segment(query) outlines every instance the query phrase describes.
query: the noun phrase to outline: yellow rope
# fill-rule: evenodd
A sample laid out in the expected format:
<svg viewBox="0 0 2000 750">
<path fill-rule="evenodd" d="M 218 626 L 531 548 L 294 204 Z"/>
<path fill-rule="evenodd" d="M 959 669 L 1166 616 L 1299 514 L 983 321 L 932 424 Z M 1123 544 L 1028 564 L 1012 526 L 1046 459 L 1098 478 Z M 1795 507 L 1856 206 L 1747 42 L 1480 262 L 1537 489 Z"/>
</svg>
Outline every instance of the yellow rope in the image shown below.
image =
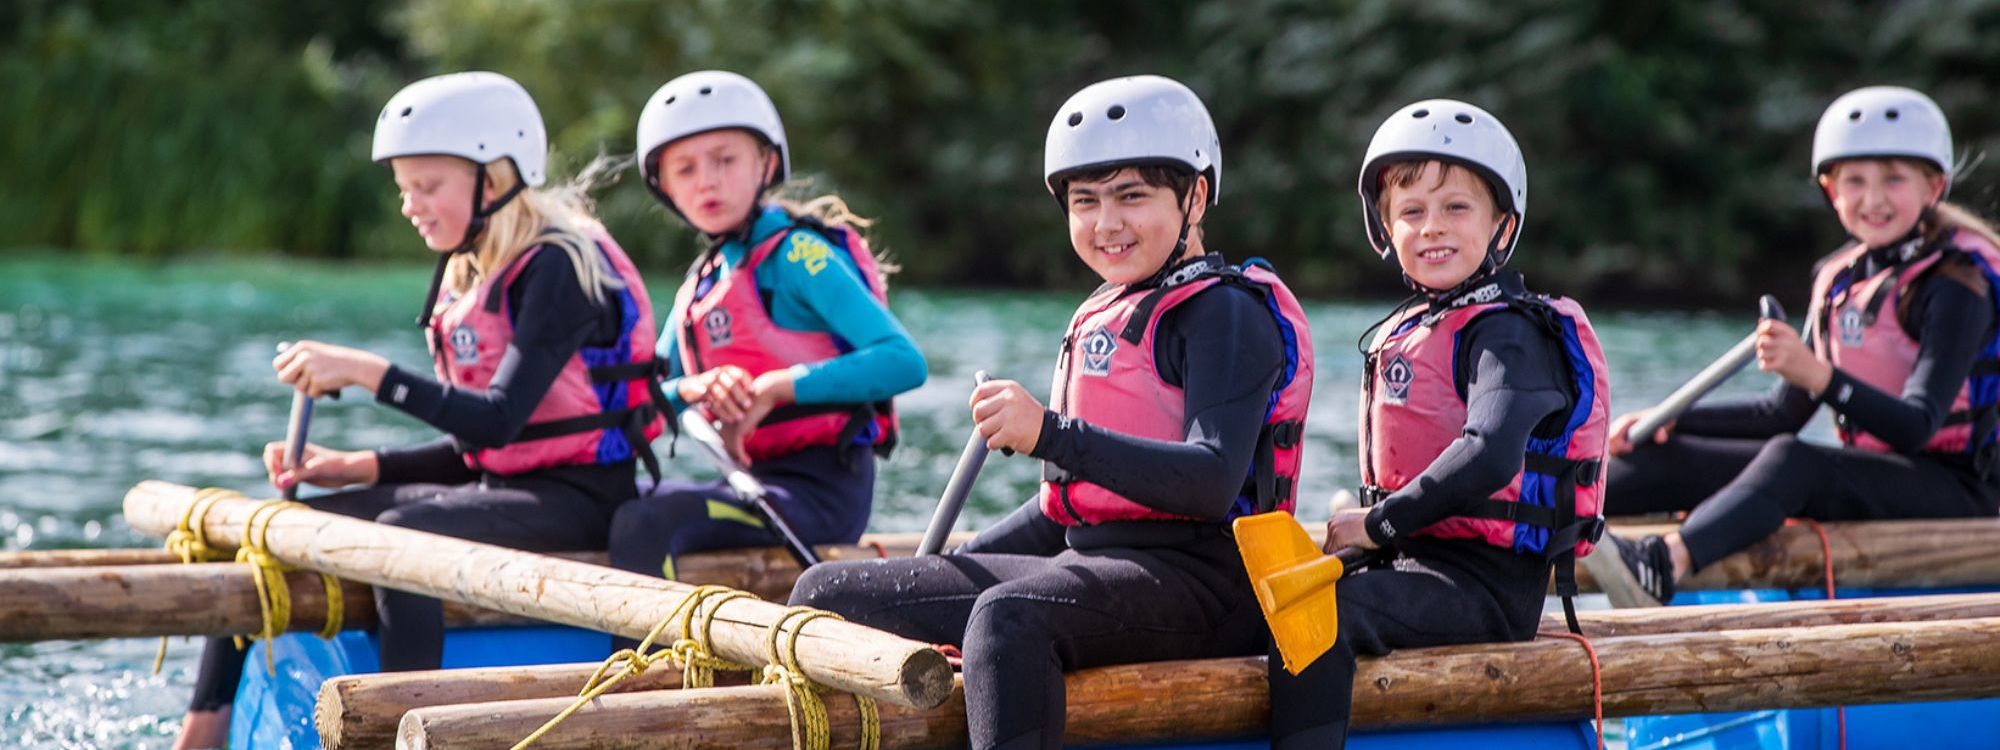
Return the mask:
<svg viewBox="0 0 2000 750">
<path fill-rule="evenodd" d="M 230 497 L 236 494 L 219 488 L 205 488 L 197 491 L 194 499 L 183 513 L 176 528 L 167 535 L 164 548 L 176 555 L 185 564 L 220 561 L 229 559 L 228 553 L 213 548 L 207 542 L 205 532 L 205 516 L 218 500 Z M 151 673 L 158 675 L 163 665 L 168 646 L 168 637 L 162 636 Z"/>
<path fill-rule="evenodd" d="M 757 598 L 748 593 L 716 585 L 698 586 L 655 625 L 635 648 L 620 650 L 606 659 L 584 684 L 576 701 L 514 746 L 512 750 L 523 750 L 538 741 L 568 718 L 624 680 L 641 675 L 658 660 L 665 659 L 680 664 L 683 671 L 683 686 L 707 687 L 713 685 L 714 670 L 750 671 L 754 669 L 712 656 L 707 645 L 710 627 L 722 604 L 738 598 Z M 680 627 L 680 638 L 670 647 L 648 652 L 669 626 L 677 623 Z M 713 601 L 706 615 L 700 614 L 702 604 Z M 698 631 L 693 624 L 697 616 L 702 619 Z"/>
<path fill-rule="evenodd" d="M 295 569 L 269 553 L 267 543 L 270 522 L 278 513 L 292 508 L 307 507 L 300 503 L 274 501 L 259 505 L 246 520 L 243 541 L 232 559 L 252 564 L 253 582 L 257 592 L 262 622 L 259 631 L 248 638 L 238 637 L 232 639 L 239 649 L 246 647 L 249 641 L 270 639 L 287 631 L 291 617 L 291 600 L 285 574 Z M 165 546 L 187 563 L 222 561 L 231 559 L 228 553 L 209 544 L 205 534 L 206 514 L 222 499 L 243 499 L 242 494 L 217 488 L 197 490 L 195 499 L 184 512 L 176 529 L 169 533 Z M 320 573 L 327 600 L 327 617 L 319 636 L 325 639 L 337 637 L 344 622 L 344 600 L 338 579 L 328 574 Z M 158 674 L 166 656 L 167 639 L 163 637 L 154 662 L 154 673 Z M 267 670 L 275 674 L 274 655 L 267 649 Z"/>
<path fill-rule="evenodd" d="M 830 743 L 830 724 L 821 694 L 827 689 L 808 680 L 799 664 L 796 644 L 805 624 L 820 618 L 842 619 L 834 613 L 807 607 L 789 607 L 767 631 L 767 656 L 770 663 L 764 668 L 763 683 L 783 686 L 786 706 L 791 719 L 794 750 L 828 750 Z M 880 743 L 880 723 L 878 707 L 872 698 L 856 694 L 855 699 L 861 724 L 859 743 L 860 750 L 878 750 Z"/>
</svg>

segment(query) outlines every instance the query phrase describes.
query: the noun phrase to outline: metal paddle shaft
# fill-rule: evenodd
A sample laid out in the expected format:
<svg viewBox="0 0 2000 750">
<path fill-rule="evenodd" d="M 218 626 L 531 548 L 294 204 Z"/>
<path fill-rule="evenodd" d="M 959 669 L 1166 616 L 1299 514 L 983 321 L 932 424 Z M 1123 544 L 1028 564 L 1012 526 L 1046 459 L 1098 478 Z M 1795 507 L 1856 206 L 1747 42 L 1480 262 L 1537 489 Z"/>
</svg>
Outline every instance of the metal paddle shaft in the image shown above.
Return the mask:
<svg viewBox="0 0 2000 750">
<path fill-rule="evenodd" d="M 720 435 L 698 410 L 690 408 L 680 414 L 681 431 L 700 445 L 723 474 L 725 481 L 741 500 L 753 506 L 782 537 L 789 552 L 802 568 L 808 568 L 821 562 L 816 553 L 802 538 L 770 501 L 768 491 L 760 482 L 739 466 L 729 454 Z"/>
<path fill-rule="evenodd" d="M 286 436 L 286 445 L 284 455 L 284 469 L 295 471 L 302 465 L 315 400 L 302 391 L 294 391 Z M 297 501 L 299 493 L 299 482 L 295 481 L 293 485 L 281 490 L 283 499 L 289 501 Z M 291 348 L 293 342 L 279 342 L 276 348 L 279 354 Z"/>
<path fill-rule="evenodd" d="M 1650 440 L 1652 435 L 1663 426 L 1675 419 L 1698 400 L 1738 372 L 1755 357 L 1756 334 L 1753 332 L 1675 391 L 1628 430 L 1625 439 L 1637 442 Z M 1783 321 L 1787 318 L 1782 308 L 1773 296 L 1765 295 L 1760 298 L 1760 315 L 1762 319 Z"/>
<path fill-rule="evenodd" d="M 940 554 L 953 529 L 989 451 L 986 441 L 975 426 L 951 475 L 933 518 L 917 551 L 917 557 Z M 986 383 L 991 377 L 985 370 L 975 373 L 975 386 Z"/>
<path fill-rule="evenodd" d="M 284 458 L 286 469 L 296 472 L 303 462 L 315 400 L 303 392 L 294 391 L 286 438 Z M 282 490 L 283 500 L 296 501 L 299 495 L 300 482 L 295 482 Z"/>
</svg>

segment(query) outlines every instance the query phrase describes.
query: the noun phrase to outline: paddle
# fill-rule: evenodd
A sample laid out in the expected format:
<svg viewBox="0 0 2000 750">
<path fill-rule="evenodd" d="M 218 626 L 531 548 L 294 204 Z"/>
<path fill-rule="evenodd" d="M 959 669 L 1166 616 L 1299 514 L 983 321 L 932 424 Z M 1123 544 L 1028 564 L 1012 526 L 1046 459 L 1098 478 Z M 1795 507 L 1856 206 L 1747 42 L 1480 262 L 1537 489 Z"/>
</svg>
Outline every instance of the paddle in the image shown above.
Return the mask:
<svg viewBox="0 0 2000 750">
<path fill-rule="evenodd" d="M 301 391 L 294 390 L 287 431 L 284 458 L 286 469 L 297 471 L 303 461 L 315 400 Z M 300 483 L 296 482 L 291 486 L 282 490 L 282 498 L 287 501 L 294 501 L 298 499 Z M 281 354 L 292 346 L 294 342 L 280 342 L 276 348 Z M 338 400 L 338 391 L 328 395 Z"/>
<path fill-rule="evenodd" d="M 916 554 L 922 556 L 939 554 L 953 529 L 967 499 L 972 486 L 988 454 L 986 439 L 974 428 L 949 479 L 943 495 Z M 975 373 L 975 385 L 985 384 L 991 378 L 985 370 Z"/>
<path fill-rule="evenodd" d="M 682 432 L 700 445 L 724 476 L 725 481 L 741 501 L 754 507 L 783 539 L 788 550 L 802 568 L 808 568 L 820 562 L 816 552 L 802 540 L 795 530 L 770 501 L 767 489 L 738 465 L 728 452 L 721 437 L 707 419 L 692 407 L 679 415 Z"/>
<path fill-rule="evenodd" d="M 1627 430 L 1626 439 L 1635 443 L 1651 441 L 1651 436 L 1720 384 L 1736 374 L 1755 357 L 1755 347 L 1757 335 L 1752 332 L 1674 392 Z M 1787 318 L 1782 308 L 1772 295 L 1764 295 L 1760 299 L 1760 319 L 1783 321 Z"/>
<path fill-rule="evenodd" d="M 301 391 L 294 391 L 286 437 L 286 444 L 284 456 L 286 470 L 296 471 L 302 463 L 315 400 Z M 295 482 L 282 490 L 283 499 L 287 501 L 298 501 L 300 482 Z"/>
<path fill-rule="evenodd" d="M 1233 534 L 1260 607 L 1281 654 L 1285 669 L 1296 676 L 1333 646 L 1338 634 L 1338 616 L 1334 585 L 1346 569 L 1340 556 L 1324 555 L 1290 513 L 1274 512 L 1236 518 L 1233 525 Z"/>
</svg>

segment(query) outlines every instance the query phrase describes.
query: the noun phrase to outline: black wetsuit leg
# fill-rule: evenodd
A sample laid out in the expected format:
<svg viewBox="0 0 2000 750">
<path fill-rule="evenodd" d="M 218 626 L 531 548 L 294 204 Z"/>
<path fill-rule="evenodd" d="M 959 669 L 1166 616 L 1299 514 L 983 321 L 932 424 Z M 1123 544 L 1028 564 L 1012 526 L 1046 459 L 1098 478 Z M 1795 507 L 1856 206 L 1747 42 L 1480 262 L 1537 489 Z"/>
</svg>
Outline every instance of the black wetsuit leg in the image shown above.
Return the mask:
<svg viewBox="0 0 2000 750">
<path fill-rule="evenodd" d="M 532 475 L 512 478 L 490 477 L 483 484 L 455 485 L 419 484 L 383 485 L 306 499 L 305 503 L 315 509 L 448 536 L 532 551 L 602 550 L 612 508 L 575 484 L 552 478 Z M 442 654 L 443 622 L 441 605 L 436 599 L 378 587 L 375 592 L 383 672 L 437 668 Z M 247 655 L 228 638 L 209 638 L 205 644 L 190 710 L 215 711 L 232 703 Z"/>
<path fill-rule="evenodd" d="M 1534 636 L 1541 616 L 1550 564 L 1537 558 L 1472 542 L 1407 539 L 1405 552 L 1389 563 L 1370 567 L 1339 580 L 1336 591 L 1340 633 L 1333 647 L 1299 675 L 1288 674 L 1273 642 L 1268 652 L 1273 750 L 1339 750 L 1348 732 L 1357 655 L 1383 656 L 1398 648 L 1528 640 Z"/>
<path fill-rule="evenodd" d="M 610 535 L 610 561 L 615 568 L 672 578 L 670 560 L 677 555 L 707 550 L 779 545 L 784 542 L 753 509 L 738 502 L 734 493 L 718 480 L 704 483 L 664 482 L 654 491 L 622 505 L 613 519 Z M 851 464 L 842 467 L 835 447 L 813 447 L 785 457 L 758 461 L 750 471 L 772 494 L 773 503 L 809 545 L 856 543 L 866 528 L 872 508 L 876 458 L 864 448 L 850 447 Z"/>
<path fill-rule="evenodd" d="M 962 645 L 968 725 L 973 749 L 1053 749 L 1063 747 L 1064 672 L 1087 667 L 1161 660 L 1254 655 L 1268 638 L 1233 543 L 1218 533 L 1211 539 L 1172 548 L 1068 550 L 1052 557 L 997 554 L 971 554 L 827 563 L 806 572 L 793 591 L 792 603 L 831 610 L 851 620 L 928 642 Z"/>
<path fill-rule="evenodd" d="M 1666 443 L 1638 445 L 1632 452 L 1612 459 L 1608 468 L 1604 512 L 1608 517 L 1687 511 L 1720 490 L 1743 471 L 1764 447 L 1765 439 L 1727 438 L 1672 434 Z"/>
<path fill-rule="evenodd" d="M 1692 511 L 1680 531 L 1696 570 L 1771 536 L 1792 516 L 1829 521 L 1929 518 L 1992 517 L 2000 507 L 2000 489 L 1968 472 L 1930 458 L 1809 444 L 1788 434 L 1767 441 L 1744 471 Z"/>
</svg>

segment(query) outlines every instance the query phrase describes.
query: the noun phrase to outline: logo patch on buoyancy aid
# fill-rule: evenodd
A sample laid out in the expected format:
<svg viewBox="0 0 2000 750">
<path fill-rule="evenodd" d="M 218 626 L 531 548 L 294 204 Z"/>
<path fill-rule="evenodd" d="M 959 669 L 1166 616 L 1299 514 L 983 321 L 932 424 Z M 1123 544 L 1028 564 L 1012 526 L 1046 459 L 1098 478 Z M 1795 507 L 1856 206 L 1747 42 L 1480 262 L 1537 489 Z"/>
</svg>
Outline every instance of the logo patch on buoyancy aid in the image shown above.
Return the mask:
<svg viewBox="0 0 2000 750">
<path fill-rule="evenodd" d="M 1102 325 L 1085 335 L 1079 345 L 1079 349 L 1083 356 L 1082 374 L 1093 376 L 1107 376 L 1110 371 L 1110 363 L 1118 345 L 1116 337 Z"/>
<path fill-rule="evenodd" d="M 1838 320 L 1840 341 L 1843 346 L 1858 347 L 1863 345 L 1865 325 L 1861 311 L 1851 307 L 1843 307 L 1838 314 Z"/>
<path fill-rule="evenodd" d="M 1399 405 L 1407 402 L 1411 384 L 1414 379 L 1414 366 L 1399 352 L 1385 360 L 1380 369 L 1380 375 L 1383 385 L 1383 398 L 1386 402 Z"/>
<path fill-rule="evenodd" d="M 732 325 L 732 317 L 726 309 L 717 307 L 704 316 L 702 323 L 709 346 L 714 347 L 725 346 L 733 340 Z"/>
<path fill-rule="evenodd" d="M 461 324 L 454 329 L 449 337 L 449 344 L 452 348 L 454 360 L 461 365 L 470 365 L 478 363 L 478 349 L 479 337 L 477 332 L 471 325 Z"/>
</svg>

